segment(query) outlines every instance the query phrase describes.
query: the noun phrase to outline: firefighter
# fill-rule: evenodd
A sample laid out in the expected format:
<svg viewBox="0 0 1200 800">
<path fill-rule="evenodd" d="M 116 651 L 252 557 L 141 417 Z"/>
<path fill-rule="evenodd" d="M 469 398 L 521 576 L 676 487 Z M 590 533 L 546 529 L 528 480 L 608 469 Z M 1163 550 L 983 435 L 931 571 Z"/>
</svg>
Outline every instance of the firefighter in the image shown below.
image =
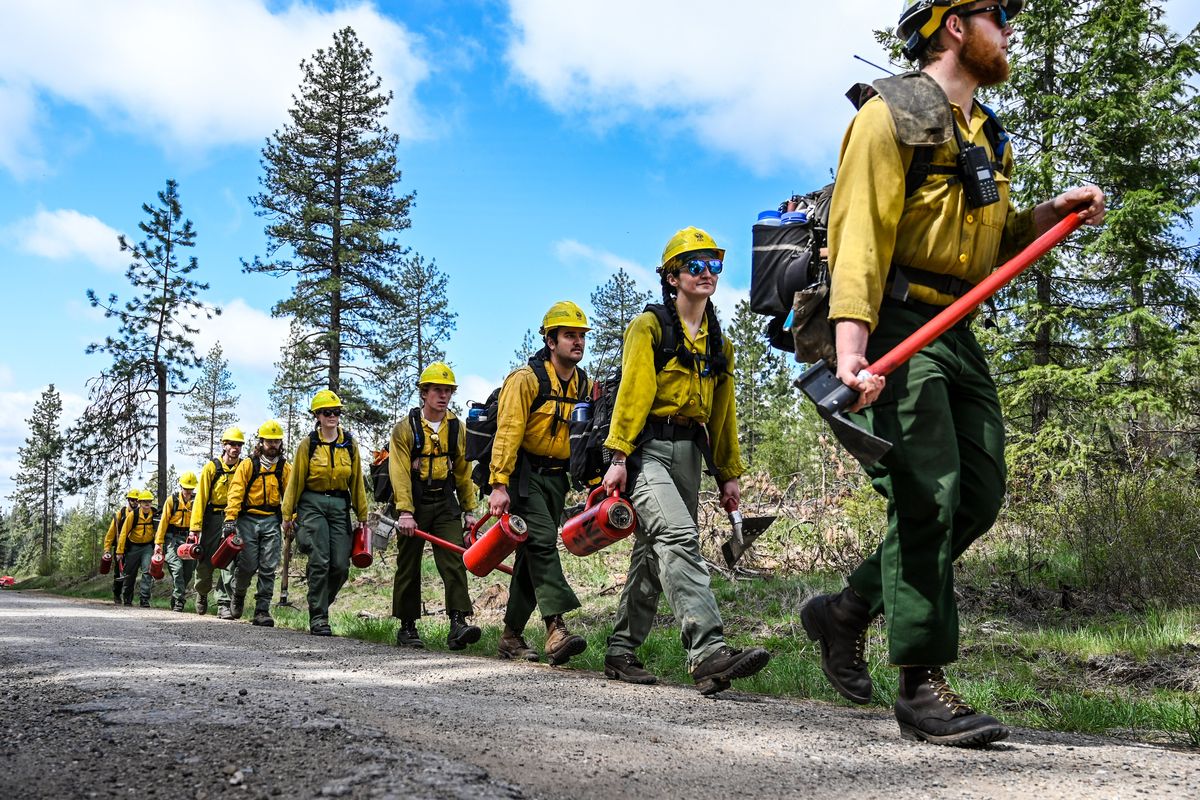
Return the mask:
<svg viewBox="0 0 1200 800">
<path fill-rule="evenodd" d="M 725 643 L 721 618 L 700 547 L 697 517 L 700 482 L 705 461 L 713 466 L 722 504 L 740 499 L 739 476 L 744 472 L 738 444 L 733 375 L 734 357 L 732 344 L 722 333 L 711 298 L 723 268 L 724 252 L 706 232 L 692 226 L 676 232 L 665 246 L 659 268 L 665 318 L 672 329 L 676 349 L 660 370 L 656 368 L 655 351 L 664 336 L 662 315 L 649 308 L 630 323 L 624 336 L 620 382 L 606 445 L 613 457 L 602 483 L 607 492 L 626 492 L 636 512 L 638 525 L 629 568 L 605 660 L 605 674 L 611 678 L 645 684 L 656 682 L 635 655 L 653 625 L 661 593 L 665 590 L 681 632 L 691 674 L 701 694 L 710 695 L 729 688 L 731 680 L 751 676 L 766 666 L 770 656 L 764 648 L 734 649 Z"/>
<path fill-rule="evenodd" d="M 325 388 L 315 393 L 310 405 L 316 424 L 315 429 L 297 445 L 282 506 L 285 534 L 294 533 L 299 550 L 309 557 L 306 569 L 310 634 L 330 637 L 329 608 L 348 577 L 352 540 L 350 516 L 351 507 L 360 522 L 367 518 L 368 502 L 358 445 L 350 433 L 341 426 L 342 402 L 336 393 Z"/>
<path fill-rule="evenodd" d="M 124 565 L 123 604 L 128 606 L 132 605 L 135 583 L 140 572 L 139 598 L 141 607 L 150 607 L 150 598 L 153 579 L 149 572 L 150 560 L 155 552 L 162 552 L 155 545 L 156 522 L 154 518 L 153 493 L 143 489 L 139 492 L 137 508 L 126 515 L 117 544 L 117 555 Z"/>
<path fill-rule="evenodd" d="M 105 534 L 102 547 L 102 553 L 115 554 L 116 545 L 125 519 L 128 514 L 137 508 L 140 490 L 136 488 L 130 488 L 126 495 L 126 504 L 117 510 Z M 121 605 L 123 601 L 123 558 L 114 558 L 113 573 L 113 597 L 115 605 Z"/>
<path fill-rule="evenodd" d="M 246 437 L 240 428 L 233 426 L 224 430 L 221 436 L 222 457 L 212 459 L 206 463 L 201 471 L 197 493 L 193 505 L 190 526 L 190 538 L 200 544 L 196 568 L 197 614 L 207 614 L 209 591 L 214 588 L 218 607 L 218 618 L 226 620 L 233 619 L 231 607 L 231 580 L 228 571 L 215 568 L 211 560 L 221 543 L 229 483 L 238 464 Z"/>
<path fill-rule="evenodd" d="M 528 362 L 505 378 L 498 400 L 497 425 L 490 464 L 489 512 L 496 516 L 508 512 L 521 516 L 528 525 L 528 540 L 517 549 L 499 652 L 502 658 L 538 661 L 538 654 L 523 638 L 524 627 L 535 609 L 541 612 L 546 628 L 545 653 L 550 664 L 559 665 L 586 650 L 586 639 L 569 632 L 562 615 L 581 606 L 564 575 L 557 547 L 558 528 L 569 486 L 569 418 L 574 405 L 588 396 L 589 382 L 586 373 L 577 366 L 583 357 L 588 326 L 585 314 L 573 301 L 556 302 L 545 314 L 539 331 L 544 338 L 544 345 Z"/>
<path fill-rule="evenodd" d="M 975 711 L 948 683 L 943 668 L 958 658 L 958 618 L 953 576 L 953 562 L 994 524 L 1005 492 L 1004 423 L 985 355 L 966 320 L 926 347 L 887 379 L 859 372 L 900 343 L 1001 263 L 1073 211 L 1081 210 L 1088 225 L 1103 222 L 1105 195 L 1096 186 L 1077 187 L 1031 209 L 1016 212 L 1009 199 L 1013 155 L 994 115 L 973 98 L 977 89 L 1002 83 L 1008 76 L 1009 21 L 1022 10 L 1023 0 L 909 0 L 896 29 L 908 58 L 918 60 L 919 72 L 886 80 L 885 95 L 863 104 L 844 138 L 830 212 L 829 239 L 832 283 L 829 318 L 835 325 L 838 379 L 861 394 L 850 412 L 865 408 L 860 425 L 894 445 L 868 473 L 876 490 L 887 498 L 888 529 L 880 548 L 853 571 L 843 592 L 813 598 L 800 611 L 806 634 L 820 644 L 822 669 L 836 690 L 854 703 L 869 703 L 873 687 L 863 654 L 868 626 L 881 612 L 886 620 L 889 660 L 901 670 L 894 712 L 903 737 L 945 745 L 972 746 L 1004 739 L 1009 730 L 995 718 Z M 931 146 L 930 169 L 914 192 L 906 196 L 906 167 L 921 143 Z"/>
<path fill-rule="evenodd" d="M 424 369 L 417 382 L 421 404 L 395 425 L 390 436 L 388 467 L 400 533 L 409 538 L 398 540 L 397 566 L 392 595 L 393 615 L 401 621 L 396 640 L 398 646 L 424 648 L 415 624 L 421 612 L 421 563 L 425 541 L 411 534 L 416 528 L 458 545 L 462 543 L 464 526 L 475 522 L 476 494 L 470 475 L 470 463 L 464 456 L 466 445 L 465 429 L 447 406 L 457 387 L 453 371 L 445 363 L 435 362 Z M 433 547 L 434 562 L 445 587 L 445 605 L 450 624 L 446 645 L 451 650 L 461 650 L 479 640 L 482 631 L 466 621 L 473 613 L 462 556 L 445 548 Z"/>
<path fill-rule="evenodd" d="M 258 443 L 251 452 L 250 457 L 239 464 L 230 481 L 225 510 L 224 534 L 237 532 L 244 543 L 242 551 L 238 554 L 232 584 L 231 614 L 235 620 L 242 617 L 250 582 L 257 576 L 254 614 L 251 622 L 256 626 L 273 627 L 275 622 L 269 613 L 281 551 L 281 511 L 282 497 L 292 469 L 283 455 L 283 428 L 277 420 L 267 420 L 257 431 Z"/>
<path fill-rule="evenodd" d="M 156 539 L 155 553 L 164 552 L 165 561 L 172 580 L 172 611 L 183 612 L 192 579 L 196 570 L 196 561 L 192 559 L 181 559 L 177 552 L 180 545 L 184 544 L 188 536 L 193 501 L 198 480 L 194 472 L 188 471 L 179 477 L 179 491 L 170 495 L 163 504 Z"/>
</svg>

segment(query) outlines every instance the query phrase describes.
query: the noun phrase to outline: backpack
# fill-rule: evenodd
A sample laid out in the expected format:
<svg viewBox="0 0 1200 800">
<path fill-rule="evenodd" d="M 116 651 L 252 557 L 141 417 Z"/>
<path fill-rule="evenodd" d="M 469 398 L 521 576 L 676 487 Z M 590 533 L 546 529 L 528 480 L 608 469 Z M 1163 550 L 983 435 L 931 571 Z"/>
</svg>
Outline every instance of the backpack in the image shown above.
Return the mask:
<svg viewBox="0 0 1200 800">
<path fill-rule="evenodd" d="M 375 451 L 370 473 L 373 500 L 382 503 L 391 503 L 395 498 L 390 479 L 389 466 L 389 450 L 386 445 L 381 451 Z M 408 415 L 408 420 L 413 436 L 412 452 L 417 453 L 419 458 L 431 458 L 435 457 L 420 455 L 424 445 L 424 428 L 421 422 L 421 412 L 419 408 L 412 408 Z M 459 418 L 452 417 L 448 420 L 449 428 L 448 476 L 452 474 L 453 465 L 458 459 Z M 413 484 L 420 480 L 419 470 L 413 470 Z"/>
<path fill-rule="evenodd" d="M 573 481 L 578 488 L 592 487 L 598 482 L 608 467 L 612 457 L 603 446 L 608 437 L 617 395 L 621 381 L 621 371 L 619 366 L 613 375 L 602 381 L 597 381 L 591 393 L 591 413 L 588 420 L 570 422 L 570 473 Z M 654 350 L 655 371 L 660 372 L 675 354 L 677 345 L 674 327 L 665 306 L 661 304 L 648 304 L 643 311 L 653 313 L 658 320 L 661 331 L 661 338 Z"/>
<path fill-rule="evenodd" d="M 833 365 L 836 354 L 832 327 L 828 320 L 830 280 L 827 245 L 830 206 L 835 184 L 831 182 L 817 191 L 791 197 L 796 211 L 804 212 L 807 221 L 774 226 L 754 224 L 750 302 L 752 312 L 770 317 L 765 333 L 772 348 L 794 353 L 797 361 L 810 363 L 822 359 Z M 901 104 L 908 98 L 920 96 L 916 102 L 927 103 L 942 90 L 931 95 L 913 80 L 922 73 L 908 73 L 877 81 L 872 85 L 858 83 L 845 94 L 857 110 L 878 93 L 887 101 L 899 128 L 905 121 L 897 117 L 892 103 Z M 893 266 L 893 295 L 906 300 L 908 285 L 915 283 L 960 296 L 972 287 L 964 280 L 915 268 Z M 935 141 L 913 144 L 913 157 L 905 176 L 905 198 L 912 196 L 931 175 L 957 176 L 957 168 L 931 164 Z M 996 158 L 1002 158 L 1008 137 L 993 111 L 979 103 L 988 118 L 983 127 Z M 1000 173 L 1003 165 L 992 162 L 993 169 Z"/>
<path fill-rule="evenodd" d="M 248 499 L 252 484 L 262 475 L 260 461 L 256 458 L 252 458 L 251 474 L 246 483 L 244 499 Z M 271 474 L 275 476 L 281 499 L 285 489 L 282 478 L 285 460 L 281 454 Z M 272 504 L 249 505 L 244 502 L 242 506 L 243 510 L 263 510 L 280 512 L 281 506 Z M 266 495 L 264 481 L 264 500 Z"/>
<path fill-rule="evenodd" d="M 472 479 L 485 495 L 490 492 L 490 464 L 497 427 L 498 403 L 501 387 L 492 391 L 484 403 L 468 402 L 468 417 L 466 423 L 466 451 L 464 456 L 467 460 L 477 462 L 472 471 Z M 586 372 L 580 367 L 576 367 L 579 377 L 579 393 L 578 397 L 560 396 L 552 393 L 543 350 L 527 360 L 538 381 L 538 392 L 528 408 L 530 414 L 549 401 L 565 401 L 574 404 L 585 401 L 591 389 L 591 383 Z M 551 434 L 556 433 L 559 422 L 570 425 L 569 420 L 555 416 L 551 424 Z"/>
</svg>

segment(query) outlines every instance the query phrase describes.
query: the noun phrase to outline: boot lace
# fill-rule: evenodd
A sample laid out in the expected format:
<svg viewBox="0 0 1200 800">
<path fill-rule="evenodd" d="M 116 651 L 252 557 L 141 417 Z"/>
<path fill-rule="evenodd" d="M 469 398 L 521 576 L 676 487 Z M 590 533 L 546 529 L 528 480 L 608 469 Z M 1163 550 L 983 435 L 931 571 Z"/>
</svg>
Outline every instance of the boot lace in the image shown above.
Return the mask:
<svg viewBox="0 0 1200 800">
<path fill-rule="evenodd" d="M 931 689 L 942 703 L 949 709 L 954 716 L 959 716 L 967 714 L 976 714 L 975 710 L 949 685 L 941 668 L 930 668 L 927 681 Z"/>
<path fill-rule="evenodd" d="M 867 642 L 867 628 L 862 628 L 855 642 L 855 666 L 866 666 L 865 650 Z"/>
</svg>

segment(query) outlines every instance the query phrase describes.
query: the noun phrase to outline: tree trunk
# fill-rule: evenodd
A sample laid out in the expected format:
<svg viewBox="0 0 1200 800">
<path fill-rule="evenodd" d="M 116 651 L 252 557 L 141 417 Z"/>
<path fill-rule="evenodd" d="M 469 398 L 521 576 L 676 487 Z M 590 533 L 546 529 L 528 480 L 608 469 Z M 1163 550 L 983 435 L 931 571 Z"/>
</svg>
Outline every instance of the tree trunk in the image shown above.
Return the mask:
<svg viewBox="0 0 1200 800">
<path fill-rule="evenodd" d="M 155 366 L 157 381 L 157 474 L 159 496 L 163 497 L 168 490 L 167 481 L 167 370 L 165 364 L 156 361 Z"/>
</svg>

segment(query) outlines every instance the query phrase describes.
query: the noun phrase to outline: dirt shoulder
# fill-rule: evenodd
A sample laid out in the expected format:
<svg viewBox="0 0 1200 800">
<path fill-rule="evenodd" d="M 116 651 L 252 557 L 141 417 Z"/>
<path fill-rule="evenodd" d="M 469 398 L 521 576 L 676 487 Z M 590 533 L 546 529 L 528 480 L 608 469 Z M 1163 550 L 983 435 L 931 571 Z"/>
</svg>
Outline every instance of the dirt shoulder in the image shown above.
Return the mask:
<svg viewBox="0 0 1200 800">
<path fill-rule="evenodd" d="M 1194 754 L 1094 737 L 1019 730 L 1005 743 L 975 752 L 901 742 L 892 717 L 876 711 L 768 698 L 732 691 L 710 701 L 681 686 L 636 687 L 607 681 L 594 673 L 496 661 L 468 655 L 402 652 L 384 646 L 159 611 L 7 590 L 0 597 L 0 796 L 30 798 L 93 797 L 430 797 L 495 798 L 728 797 L 1002 797 L 1077 798 L 1127 796 L 1200 797 L 1200 760 Z"/>
</svg>

